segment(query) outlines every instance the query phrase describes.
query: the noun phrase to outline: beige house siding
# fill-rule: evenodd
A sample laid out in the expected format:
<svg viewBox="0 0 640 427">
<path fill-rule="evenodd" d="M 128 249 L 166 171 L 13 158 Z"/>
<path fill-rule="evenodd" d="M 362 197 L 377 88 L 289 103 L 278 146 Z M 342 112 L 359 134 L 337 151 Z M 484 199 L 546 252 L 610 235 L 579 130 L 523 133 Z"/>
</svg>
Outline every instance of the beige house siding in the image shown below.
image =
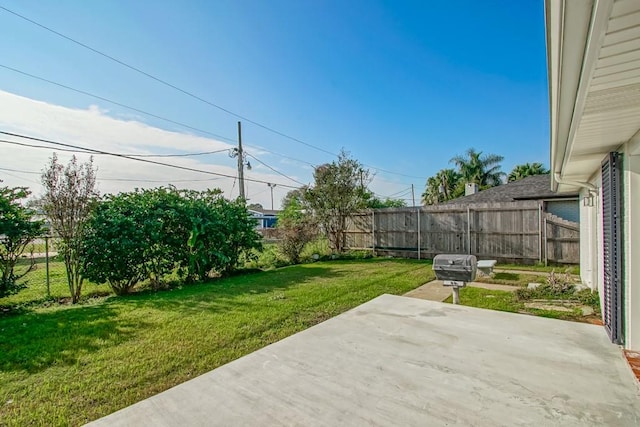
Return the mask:
<svg viewBox="0 0 640 427">
<path fill-rule="evenodd" d="M 640 202 L 637 196 L 640 192 L 640 155 L 632 153 L 640 151 L 640 140 L 635 143 L 626 143 L 620 151 L 624 153 L 623 164 L 623 224 L 624 272 L 623 270 L 625 292 L 624 297 L 624 314 L 626 330 L 626 335 L 625 347 L 639 349 L 640 345 L 640 211 Z"/>
</svg>

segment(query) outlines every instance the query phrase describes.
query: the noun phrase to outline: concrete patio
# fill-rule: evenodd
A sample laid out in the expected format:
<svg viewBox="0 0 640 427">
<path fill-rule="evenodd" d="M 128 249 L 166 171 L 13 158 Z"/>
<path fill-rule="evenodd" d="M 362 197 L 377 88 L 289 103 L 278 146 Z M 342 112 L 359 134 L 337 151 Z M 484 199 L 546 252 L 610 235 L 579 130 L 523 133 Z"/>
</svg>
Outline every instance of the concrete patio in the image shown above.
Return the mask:
<svg viewBox="0 0 640 427">
<path fill-rule="evenodd" d="M 640 403 L 636 381 L 619 348 L 610 343 L 602 327 L 452 305 L 404 297 L 383 295 L 357 308 L 90 424 L 96 426 L 300 425 L 308 426 L 333 425 L 566 425 L 596 425 L 635 426 L 640 424 Z"/>
</svg>

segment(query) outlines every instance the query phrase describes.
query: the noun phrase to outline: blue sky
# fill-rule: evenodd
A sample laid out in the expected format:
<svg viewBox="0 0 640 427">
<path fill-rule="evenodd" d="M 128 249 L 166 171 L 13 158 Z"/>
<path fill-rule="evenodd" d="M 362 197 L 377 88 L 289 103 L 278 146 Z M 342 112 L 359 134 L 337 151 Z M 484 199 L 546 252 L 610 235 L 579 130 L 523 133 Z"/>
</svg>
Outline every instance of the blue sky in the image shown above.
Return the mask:
<svg viewBox="0 0 640 427">
<path fill-rule="evenodd" d="M 433 1 L 135 1 L 1 1 L 0 5 L 115 57 L 238 114 L 334 154 L 343 147 L 376 173 L 372 188 L 382 196 L 399 192 L 414 183 L 417 195 L 422 192 L 426 177 L 449 165 L 449 159 L 471 147 L 505 156 L 502 169 L 507 172 L 518 162 L 548 162 L 548 113 L 543 4 L 542 0 L 437 2 Z M 235 140 L 237 118 L 140 75 L 0 9 L 0 64 L 27 72 Z M 165 130 L 198 135 L 193 131 L 42 82 L 0 68 L 0 91 L 70 109 L 85 110 L 119 120 L 139 122 Z M 331 156 L 243 121 L 243 139 L 248 151 L 275 169 L 302 182 L 312 182 L 312 170 L 305 162 L 317 165 L 335 159 Z M 104 128 L 86 126 L 85 133 L 63 129 L 65 110 L 23 123 L 10 114 L 16 109 L 0 105 L 0 125 L 22 132 L 104 149 L 110 147 L 103 136 Z M 1 144 L 0 167 L 22 170 L 40 170 L 48 153 L 23 148 L 18 156 Z M 158 173 L 168 180 L 198 176 L 110 162 L 99 165 L 101 174 L 114 177 L 125 168 L 131 177 L 145 179 Z M 119 150 L 167 153 L 190 151 L 187 143 L 138 145 L 139 134 L 119 136 Z M 200 168 L 234 167 L 234 160 L 225 155 L 197 159 Z M 297 185 L 259 165 L 247 175 L 282 184 Z M 249 191 L 249 198 L 267 205 L 268 187 L 257 183 Z M 104 183 L 104 192 L 130 189 L 125 184 Z M 35 185 L 17 181 L 20 173 L 0 177 L 13 185 Z M 228 179 L 216 181 L 230 195 L 232 182 Z M 276 205 L 287 189 L 276 187 Z M 40 128 L 43 121 L 56 121 Z"/>
</svg>

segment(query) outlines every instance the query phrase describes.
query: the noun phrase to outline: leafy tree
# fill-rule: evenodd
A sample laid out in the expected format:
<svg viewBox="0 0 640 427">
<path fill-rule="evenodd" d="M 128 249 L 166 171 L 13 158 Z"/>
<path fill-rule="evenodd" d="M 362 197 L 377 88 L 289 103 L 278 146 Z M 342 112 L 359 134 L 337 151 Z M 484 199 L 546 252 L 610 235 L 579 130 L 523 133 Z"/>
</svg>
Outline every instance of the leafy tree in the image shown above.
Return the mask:
<svg viewBox="0 0 640 427">
<path fill-rule="evenodd" d="M 280 250 L 289 260 L 293 264 L 299 263 L 300 259 L 300 255 L 305 245 L 316 237 L 317 233 L 317 225 L 311 215 L 303 209 L 303 205 L 299 199 L 295 197 L 291 197 L 278 216 L 277 228 L 279 231 L 280 239 L 278 244 Z"/>
<path fill-rule="evenodd" d="M 30 264 L 28 268 L 19 275 L 15 273 L 15 267 L 20 256 L 32 240 L 42 233 L 43 222 L 34 220 L 35 211 L 24 206 L 21 202 L 31 194 L 26 187 L 1 187 L 0 193 L 0 298 L 15 292 L 21 288 L 16 281 L 32 270 L 34 263 Z"/>
<path fill-rule="evenodd" d="M 294 189 L 289 191 L 288 191 L 281 201 L 281 205 L 283 209 L 291 204 L 294 198 L 298 203 L 299 205 L 304 206 L 304 193 L 303 189 Z"/>
<path fill-rule="evenodd" d="M 42 175 L 42 182 L 45 193 L 41 201 L 41 205 L 50 222 L 53 229 L 60 239 L 59 249 L 62 253 L 65 265 L 68 284 L 73 304 L 78 302 L 81 296 L 83 277 L 81 273 L 81 266 L 82 262 L 80 254 L 85 233 L 85 228 L 95 200 L 98 194 L 95 185 L 96 178 L 92 158 L 86 163 L 79 165 L 74 155 L 66 167 L 59 163 L 56 154 L 54 153 L 48 166 Z"/>
<path fill-rule="evenodd" d="M 264 209 L 263 205 L 262 205 L 259 203 L 254 203 L 247 205 L 247 208 L 253 210 L 257 210 L 259 211 Z"/>
<path fill-rule="evenodd" d="M 370 183 L 369 171 L 364 169 L 358 161 L 350 158 L 344 150 L 340 153 L 337 161 L 319 166 L 314 170 L 314 187 L 303 187 L 303 196 L 306 204 L 313 212 L 316 219 L 322 227 L 328 238 L 330 246 L 334 251 L 342 252 L 346 244 L 346 236 L 345 231 L 347 218 L 359 209 L 366 207 L 366 186 Z"/>
<path fill-rule="evenodd" d="M 502 179 L 505 174 L 501 171 L 501 167 L 500 163 L 504 160 L 503 156 L 492 154 L 488 154 L 484 155 L 480 152 L 470 147 L 463 156 L 458 155 L 452 158 L 450 162 L 455 164 L 461 177 L 462 183 L 476 183 L 482 189 L 484 189 L 502 184 Z"/>
<path fill-rule="evenodd" d="M 529 176 L 538 175 L 543 175 L 551 173 L 541 163 L 535 162 L 533 163 L 528 163 L 517 165 L 515 166 L 508 176 L 508 181 L 510 182 L 518 180 Z"/>
<path fill-rule="evenodd" d="M 366 201 L 365 207 L 372 209 L 387 208 L 397 208 L 406 207 L 407 205 L 405 201 L 401 199 L 393 199 L 391 198 L 381 199 L 370 193 L 371 195 Z"/>
<path fill-rule="evenodd" d="M 461 175 L 453 169 L 441 169 L 435 176 L 428 178 L 422 198 L 422 202 L 426 205 L 433 205 L 459 197 L 464 191 L 463 184 L 461 180 Z"/>
</svg>

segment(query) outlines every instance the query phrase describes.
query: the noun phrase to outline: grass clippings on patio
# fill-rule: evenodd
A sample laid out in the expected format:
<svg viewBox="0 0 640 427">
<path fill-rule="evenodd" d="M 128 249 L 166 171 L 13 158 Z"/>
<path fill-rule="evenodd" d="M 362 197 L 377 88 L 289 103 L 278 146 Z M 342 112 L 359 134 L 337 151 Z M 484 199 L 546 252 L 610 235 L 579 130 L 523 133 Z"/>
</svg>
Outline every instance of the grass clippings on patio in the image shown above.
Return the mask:
<svg viewBox="0 0 640 427">
<path fill-rule="evenodd" d="M 148 292 L 129 296 L 90 300 L 80 306 L 56 306 L 49 308 L 32 308 L 24 314 L 0 316 L 0 424 L 10 426 L 39 425 L 78 425 L 100 417 L 160 392 L 343 312 L 384 293 L 402 294 L 434 278 L 430 263 L 422 261 L 373 259 L 360 261 L 335 261 L 293 266 L 261 273 L 248 274 L 156 293 Z"/>
</svg>

